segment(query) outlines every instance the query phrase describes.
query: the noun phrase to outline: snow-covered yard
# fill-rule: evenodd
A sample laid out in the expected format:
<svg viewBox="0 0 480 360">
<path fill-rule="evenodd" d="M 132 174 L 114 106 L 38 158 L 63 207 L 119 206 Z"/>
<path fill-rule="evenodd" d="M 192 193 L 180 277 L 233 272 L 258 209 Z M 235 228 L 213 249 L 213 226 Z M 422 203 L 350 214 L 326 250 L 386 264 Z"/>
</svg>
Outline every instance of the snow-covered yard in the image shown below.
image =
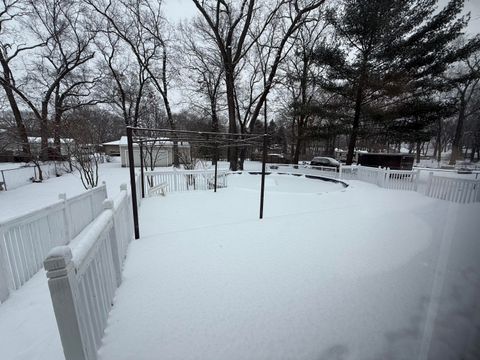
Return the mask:
<svg viewBox="0 0 480 360">
<path fill-rule="evenodd" d="M 79 194 L 85 191 L 80 179 L 78 172 L 64 174 L 60 177 L 47 179 L 40 183 L 32 183 L 12 190 L 0 192 L 0 221 L 32 211 L 41 208 L 58 200 L 58 195 L 65 192 L 68 198 Z M 115 162 L 100 164 L 99 173 L 99 184 L 105 181 L 107 185 L 107 190 L 109 197 L 114 196 L 119 192 L 120 184 L 129 182 L 128 168 L 122 168 L 116 160 Z"/>
<path fill-rule="evenodd" d="M 229 176 L 229 187 L 216 193 L 204 191 L 169 194 L 165 197 L 144 199 L 140 212 L 141 239 L 131 243 L 123 274 L 124 280 L 117 293 L 100 352 L 100 359 L 370 359 L 454 359 L 468 348 L 479 357 L 479 332 L 473 327 L 480 323 L 480 280 L 479 205 L 460 205 L 428 198 L 414 192 L 388 190 L 353 180 L 348 188 L 334 183 L 288 175 L 269 175 L 266 179 L 265 219 L 258 220 L 260 175 L 241 174 Z M 41 271 L 0 306 L 0 359 L 62 359 L 63 355 L 50 301 L 45 273 Z M 41 204 L 48 192 L 56 199 L 58 192 L 81 192 L 81 185 L 69 185 L 68 177 L 48 180 L 53 185 L 40 194 L 26 189 L 19 202 Z M 128 171 L 107 163 L 102 175 L 109 186 L 109 196 L 128 176 Z"/>
<path fill-rule="evenodd" d="M 252 185 L 261 179 L 256 175 L 233 175 L 229 180 L 229 187 L 216 194 L 205 192 L 178 194 L 144 200 L 141 210 L 141 239 L 131 245 L 124 272 L 124 282 L 118 291 L 100 353 L 102 359 L 338 359 L 413 359 L 430 348 L 430 358 L 440 359 L 445 354 L 457 354 L 464 350 L 468 340 L 455 341 L 455 334 L 462 331 L 474 313 L 479 277 L 476 255 L 480 253 L 477 240 L 479 206 L 458 206 L 424 197 L 416 193 L 384 190 L 356 181 L 347 190 L 316 180 L 272 175 L 267 178 L 266 219 L 258 220 L 258 192 Z M 462 289 L 463 295 L 453 293 L 458 288 Z"/>
</svg>

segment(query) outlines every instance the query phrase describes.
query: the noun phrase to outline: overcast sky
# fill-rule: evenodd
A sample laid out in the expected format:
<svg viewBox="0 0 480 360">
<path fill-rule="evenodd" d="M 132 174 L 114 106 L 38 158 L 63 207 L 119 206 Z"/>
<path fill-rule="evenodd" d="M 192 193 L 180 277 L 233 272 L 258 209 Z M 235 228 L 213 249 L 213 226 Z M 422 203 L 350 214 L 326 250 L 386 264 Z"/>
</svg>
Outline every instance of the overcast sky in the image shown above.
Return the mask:
<svg viewBox="0 0 480 360">
<path fill-rule="evenodd" d="M 164 0 L 164 9 L 165 13 L 170 20 L 176 22 L 182 19 L 187 19 L 197 14 L 198 11 L 194 5 L 192 0 Z M 471 11 L 471 20 L 467 30 L 470 34 L 480 33 L 480 0 L 466 0 L 465 7 L 466 12 Z M 447 0 L 440 0 L 439 3 L 442 6 L 449 2 Z M 327 4 L 331 0 L 327 0 Z"/>
</svg>

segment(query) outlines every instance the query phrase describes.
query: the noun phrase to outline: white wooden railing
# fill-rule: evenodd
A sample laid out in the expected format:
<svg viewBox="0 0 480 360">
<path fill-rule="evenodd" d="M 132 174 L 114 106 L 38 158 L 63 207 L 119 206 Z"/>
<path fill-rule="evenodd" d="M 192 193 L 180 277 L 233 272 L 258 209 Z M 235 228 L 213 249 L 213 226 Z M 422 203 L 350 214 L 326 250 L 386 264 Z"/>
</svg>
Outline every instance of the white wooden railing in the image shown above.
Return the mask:
<svg viewBox="0 0 480 360">
<path fill-rule="evenodd" d="M 106 185 L 102 184 L 101 186 L 69 199 L 63 194 L 59 195 L 60 201 L 48 206 L 29 213 L 0 223 L 0 302 L 5 300 L 11 290 L 18 289 L 36 273 L 41 269 L 43 261 L 49 250 L 56 246 L 67 244 L 87 226 L 102 210 L 102 203 L 107 196 Z"/>
<path fill-rule="evenodd" d="M 138 173 L 135 178 L 136 186 L 136 191 L 137 207 L 138 209 L 141 205 L 142 193 L 142 182 L 141 173 Z"/>
<path fill-rule="evenodd" d="M 382 187 L 390 189 L 399 190 L 407 190 L 416 191 L 418 190 L 419 176 L 420 172 L 418 171 L 393 170 L 387 169 L 383 171 L 384 176 L 382 181 Z"/>
<path fill-rule="evenodd" d="M 64 353 L 67 360 L 97 360 L 97 351 L 100 346 L 115 293 L 121 282 L 121 272 L 128 245 L 133 238 L 133 224 L 131 214 L 131 195 L 127 191 L 126 185 L 122 185 L 120 194 L 114 199 L 104 201 L 104 210 L 96 218 L 89 227 L 67 246 L 56 247 L 51 250 L 44 262 L 53 305 Z"/>
<path fill-rule="evenodd" d="M 337 170 L 337 168 L 332 166 L 322 166 L 300 165 L 283 165 L 278 167 L 274 165 L 275 166 L 269 166 L 269 169 L 276 172 L 281 173 L 285 171 L 289 173 L 317 176 L 325 176 L 336 179 L 340 178 L 340 170 L 342 169 Z"/>
<path fill-rule="evenodd" d="M 341 166 L 338 172 L 331 169 L 306 165 L 288 165 L 290 166 L 272 167 L 269 169 L 281 173 L 286 173 L 310 175 L 319 175 L 341 180 L 358 180 L 374 184 L 387 189 L 415 191 L 422 193 L 429 197 L 460 203 L 480 202 L 480 180 L 467 179 L 438 176 L 434 176 L 432 172 L 426 185 L 420 182 L 420 170 L 407 171 L 405 170 L 391 170 L 387 168 L 379 168 L 360 166 Z"/>
<path fill-rule="evenodd" d="M 149 188 L 157 186 L 164 183 L 169 184 L 166 188 L 166 192 L 177 192 L 195 190 L 208 190 L 214 188 L 215 173 L 214 170 L 176 170 L 172 171 L 148 171 L 144 173 L 145 177 L 145 184 L 147 192 Z M 218 170 L 217 175 L 217 188 L 227 187 L 227 170 Z"/>
<path fill-rule="evenodd" d="M 453 178 L 436 176 L 430 173 L 426 188 L 425 195 L 431 197 L 443 200 L 445 200 L 457 203 L 465 203 L 480 202 L 480 180 L 466 179 Z"/>
</svg>

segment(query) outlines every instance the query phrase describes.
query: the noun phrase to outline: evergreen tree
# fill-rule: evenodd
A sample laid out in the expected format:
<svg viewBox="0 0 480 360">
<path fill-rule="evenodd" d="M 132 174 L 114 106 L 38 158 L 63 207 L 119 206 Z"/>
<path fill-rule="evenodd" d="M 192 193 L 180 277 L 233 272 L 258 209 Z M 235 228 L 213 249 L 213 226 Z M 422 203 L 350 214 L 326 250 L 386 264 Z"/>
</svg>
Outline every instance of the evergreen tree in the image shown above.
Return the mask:
<svg viewBox="0 0 480 360">
<path fill-rule="evenodd" d="M 460 36 L 470 17 L 460 15 L 464 4 L 464 0 L 452 0 L 439 12 L 435 11 L 438 0 L 343 0 L 341 6 L 330 12 L 329 19 L 337 34 L 337 43 L 328 45 L 322 44 L 316 51 L 317 62 L 328 67 L 328 80 L 323 84 L 326 90 L 339 94 L 349 100 L 350 106 L 348 114 L 351 120 L 350 135 L 347 158 L 347 165 L 352 162 L 354 151 L 362 121 L 368 120 L 366 107 L 374 108 L 380 106 L 387 108 L 420 96 L 429 96 L 436 91 L 442 90 L 444 84 L 439 78 L 446 70 L 449 65 L 465 57 L 479 47 L 480 40 L 477 36 L 460 47 L 452 46 L 453 42 Z"/>
</svg>

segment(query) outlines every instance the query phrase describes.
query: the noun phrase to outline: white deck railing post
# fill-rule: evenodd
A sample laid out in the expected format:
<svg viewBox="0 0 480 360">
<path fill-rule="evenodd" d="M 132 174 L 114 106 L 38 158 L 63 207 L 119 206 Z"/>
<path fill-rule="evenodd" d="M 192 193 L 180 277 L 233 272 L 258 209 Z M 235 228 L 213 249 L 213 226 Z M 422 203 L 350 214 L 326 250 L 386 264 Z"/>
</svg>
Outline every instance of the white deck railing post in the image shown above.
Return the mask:
<svg viewBox="0 0 480 360">
<path fill-rule="evenodd" d="M 117 220 L 114 213 L 113 220 L 113 225 L 110 236 L 110 242 L 112 253 L 113 263 L 115 270 L 116 281 L 117 288 L 121 283 L 121 269 L 120 258 L 117 239 L 121 238 L 122 234 L 117 234 L 117 229 L 120 227 L 116 224 Z M 103 201 L 103 206 L 105 210 L 109 210 L 114 211 L 114 204 L 113 200 L 107 199 Z"/>
<path fill-rule="evenodd" d="M 426 196 L 430 196 L 430 194 L 433 178 L 434 174 L 433 172 L 429 172 L 429 174 L 426 186 L 425 194 Z"/>
<path fill-rule="evenodd" d="M 44 266 L 47 273 L 49 287 L 60 336 L 65 356 L 69 360 L 87 360 L 85 342 L 81 330 L 79 320 L 82 315 L 79 311 L 77 302 L 78 294 L 78 285 L 72 260 L 72 254 L 70 248 L 66 246 L 61 246 L 52 249 L 44 262 Z"/>
<path fill-rule="evenodd" d="M 420 171 L 421 170 L 417 169 L 414 174 L 413 177 L 414 175 L 414 186 L 413 190 L 417 192 L 418 192 L 419 184 Z"/>
<path fill-rule="evenodd" d="M 68 242 L 72 240 L 70 228 L 70 223 L 69 218 L 70 218 L 68 206 L 66 193 L 60 193 L 58 196 L 59 200 L 63 200 L 63 215 L 65 231 L 65 236 Z"/>
<path fill-rule="evenodd" d="M 8 262 L 5 244 L 2 237 L 1 232 L 0 228 L 0 304 L 8 298 L 10 291 L 10 282 L 9 280 L 11 277 L 10 271 L 8 269 Z"/>
</svg>

